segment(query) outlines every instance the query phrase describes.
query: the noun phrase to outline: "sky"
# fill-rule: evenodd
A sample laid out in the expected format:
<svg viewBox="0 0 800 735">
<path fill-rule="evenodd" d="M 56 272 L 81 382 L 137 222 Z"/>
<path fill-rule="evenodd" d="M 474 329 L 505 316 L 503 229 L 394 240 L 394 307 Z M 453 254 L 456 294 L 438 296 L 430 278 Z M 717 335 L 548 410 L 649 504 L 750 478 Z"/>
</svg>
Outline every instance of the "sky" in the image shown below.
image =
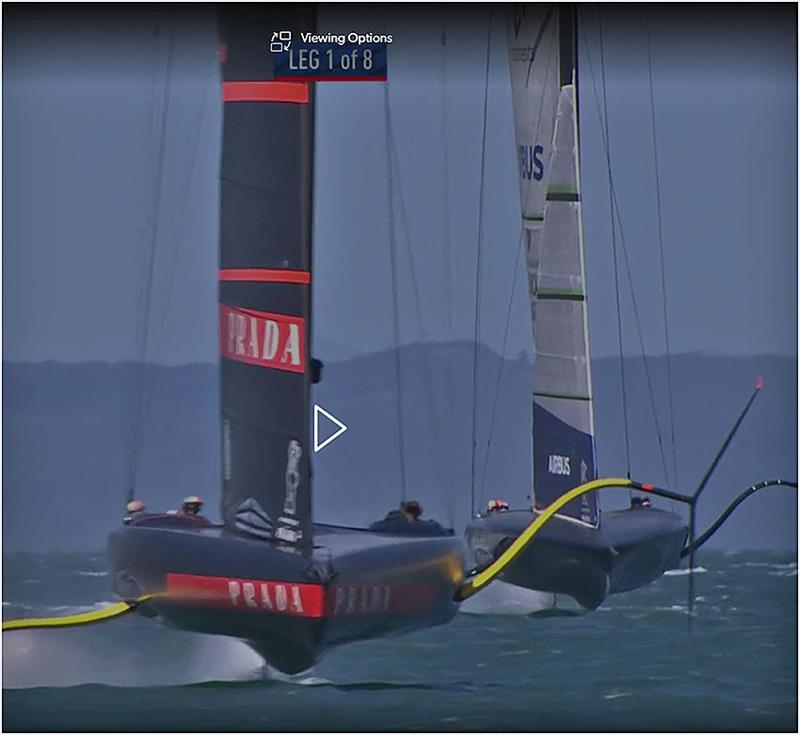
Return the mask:
<svg viewBox="0 0 800 735">
<path fill-rule="evenodd" d="M 209 9 L 175 12 L 143 6 L 128 11 L 85 10 L 69 15 L 53 6 L 4 12 L 3 124 L 3 356 L 8 361 L 145 359 L 170 364 L 216 360 L 216 263 L 221 110 L 214 24 Z M 797 355 L 797 169 L 796 8 L 786 4 L 779 9 L 729 6 L 650 9 L 652 68 L 661 189 L 669 332 L 672 352 Z M 519 204 L 502 12 L 479 7 L 427 10 L 345 7 L 320 11 L 319 30 L 391 31 L 388 98 L 398 165 L 394 166 L 399 254 L 400 342 L 473 338 L 479 209 L 483 208 L 479 339 L 512 357 L 531 348 L 523 267 L 518 268 Z M 317 84 L 314 249 L 315 352 L 325 360 L 342 359 L 393 346 L 387 191 L 386 88 L 381 83 Z M 645 7 L 630 4 L 623 10 L 601 9 L 611 161 L 646 353 L 662 354 L 665 346 L 657 229 Z M 597 95 L 602 88 L 597 6 L 582 6 L 579 82 L 582 180 L 591 346 L 594 357 L 618 355 L 607 174 Z M 623 352 L 636 355 L 640 350 L 627 277 L 622 271 Z M 152 242 L 156 242 L 149 337 L 143 340 L 144 298 Z M 479 196 L 484 88 L 488 89 L 484 192 Z M 158 165 L 159 122 L 167 99 L 164 167 Z M 484 72 L 489 28 L 490 74 L 486 88 Z M 503 338 L 512 293 L 507 342 Z"/>
</svg>

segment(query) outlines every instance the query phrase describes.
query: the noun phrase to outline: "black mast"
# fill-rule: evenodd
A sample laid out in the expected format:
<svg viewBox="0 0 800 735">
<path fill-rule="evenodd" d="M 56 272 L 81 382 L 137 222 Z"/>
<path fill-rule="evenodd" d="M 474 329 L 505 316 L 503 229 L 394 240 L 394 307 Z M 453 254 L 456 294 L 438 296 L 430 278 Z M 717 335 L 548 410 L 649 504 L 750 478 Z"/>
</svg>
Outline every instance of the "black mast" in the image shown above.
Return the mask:
<svg viewBox="0 0 800 735">
<path fill-rule="evenodd" d="M 577 56 L 576 51 L 577 41 L 576 4 L 560 4 L 558 8 L 559 38 L 559 79 L 561 88 L 573 83 L 573 71 L 577 75 Z"/>
<path fill-rule="evenodd" d="M 276 32 L 290 31 L 296 41 L 299 31 L 313 28 L 311 9 L 302 6 L 230 5 L 220 10 L 224 114 L 221 172 L 220 305 L 221 403 L 223 484 L 222 513 L 227 528 L 237 533 L 300 549 L 311 547 L 310 416 L 310 326 L 313 124 L 313 90 L 309 83 L 274 81 L 270 44 Z"/>
</svg>

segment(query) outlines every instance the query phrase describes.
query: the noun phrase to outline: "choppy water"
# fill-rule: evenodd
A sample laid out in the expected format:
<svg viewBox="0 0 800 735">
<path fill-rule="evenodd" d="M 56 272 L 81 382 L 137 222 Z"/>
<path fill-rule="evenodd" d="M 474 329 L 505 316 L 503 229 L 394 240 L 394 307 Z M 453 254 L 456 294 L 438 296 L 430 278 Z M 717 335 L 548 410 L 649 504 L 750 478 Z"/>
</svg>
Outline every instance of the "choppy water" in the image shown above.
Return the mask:
<svg viewBox="0 0 800 735">
<path fill-rule="evenodd" d="M 525 615 L 460 615 L 450 625 L 400 638 L 355 644 L 331 652 L 311 674 L 291 683 L 263 678 L 260 659 L 240 642 L 172 631 L 135 615 L 101 625 L 68 630 L 4 633 L 3 638 L 3 730 L 603 730 L 797 730 L 797 559 L 778 553 L 701 553 L 695 578 L 696 616 L 693 635 L 687 634 L 686 573 L 674 572 L 648 588 L 609 599 L 597 612 L 582 617 L 544 618 Z M 103 555 L 6 556 L 4 560 L 3 617 L 64 614 L 111 600 Z M 524 595 L 494 609 L 520 613 L 532 609 Z"/>
</svg>

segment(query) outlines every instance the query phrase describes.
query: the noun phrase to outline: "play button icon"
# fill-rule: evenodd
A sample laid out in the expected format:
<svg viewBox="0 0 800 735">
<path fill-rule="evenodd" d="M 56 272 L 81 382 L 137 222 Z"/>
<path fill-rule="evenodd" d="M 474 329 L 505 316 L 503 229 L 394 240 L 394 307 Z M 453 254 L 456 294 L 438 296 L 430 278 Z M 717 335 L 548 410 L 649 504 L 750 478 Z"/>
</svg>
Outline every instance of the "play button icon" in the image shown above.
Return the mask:
<svg viewBox="0 0 800 735">
<path fill-rule="evenodd" d="M 319 405 L 314 404 L 314 425 L 313 429 L 314 433 L 314 453 L 319 451 L 347 431 L 348 427 L 338 419 Z M 335 431 L 320 442 L 320 422 L 326 420 L 328 420 L 324 423 L 332 423 L 337 427 Z"/>
</svg>

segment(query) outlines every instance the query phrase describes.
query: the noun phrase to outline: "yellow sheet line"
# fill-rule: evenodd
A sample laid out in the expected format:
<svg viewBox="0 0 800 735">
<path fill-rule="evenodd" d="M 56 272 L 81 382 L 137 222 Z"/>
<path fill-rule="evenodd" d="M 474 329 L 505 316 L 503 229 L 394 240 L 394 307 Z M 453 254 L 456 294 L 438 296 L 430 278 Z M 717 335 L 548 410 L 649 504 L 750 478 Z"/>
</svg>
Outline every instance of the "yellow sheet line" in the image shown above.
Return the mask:
<svg viewBox="0 0 800 735">
<path fill-rule="evenodd" d="M 571 501 L 591 491 L 611 487 L 628 488 L 635 486 L 633 482 L 625 478 L 602 478 L 585 483 L 570 490 L 558 498 L 539 514 L 532 522 L 495 561 L 482 571 L 464 582 L 458 589 L 455 596 L 457 600 L 464 600 L 476 593 L 496 578 L 511 561 L 526 548 L 529 543 L 547 522 L 562 508 Z"/>
<path fill-rule="evenodd" d="M 140 597 L 134 600 L 116 603 L 102 609 L 76 614 L 56 617 L 42 618 L 13 619 L 2 623 L 2 632 L 14 630 L 45 628 L 54 628 L 80 626 L 113 619 L 126 614 L 134 610 L 142 603 L 158 596 L 152 594 Z"/>
</svg>

